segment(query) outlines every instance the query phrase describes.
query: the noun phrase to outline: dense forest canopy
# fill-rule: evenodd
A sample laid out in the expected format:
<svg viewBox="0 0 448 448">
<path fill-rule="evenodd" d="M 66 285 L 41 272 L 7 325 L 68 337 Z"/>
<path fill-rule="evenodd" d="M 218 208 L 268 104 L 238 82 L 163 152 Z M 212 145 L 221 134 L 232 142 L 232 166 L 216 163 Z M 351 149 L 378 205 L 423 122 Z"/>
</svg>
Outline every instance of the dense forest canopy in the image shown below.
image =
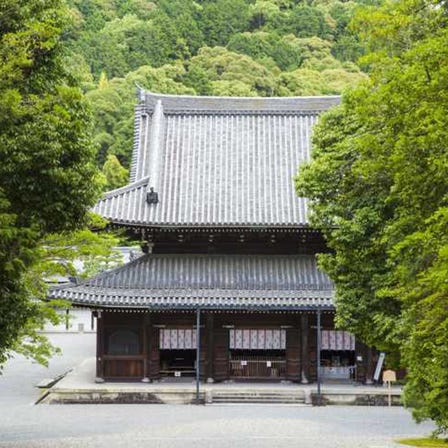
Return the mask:
<svg viewBox="0 0 448 448">
<path fill-rule="evenodd" d="M 67 63 L 78 77 L 92 105 L 96 121 L 95 140 L 98 150 L 97 161 L 101 168 L 112 154 L 125 169 L 129 166 L 132 144 L 133 107 L 135 102 L 135 83 L 160 93 L 230 96 L 288 96 L 338 94 L 347 86 L 351 85 L 365 77 L 356 62 L 362 53 L 362 46 L 348 25 L 356 8 L 367 1 L 312 0 L 307 2 L 292 0 L 130 0 L 69 0 L 72 24 L 65 37 L 69 52 Z M 104 171 L 107 179 L 106 188 L 114 188 L 125 182 L 126 176 L 110 179 L 109 169 Z"/>
<path fill-rule="evenodd" d="M 322 229 L 332 253 L 320 257 L 320 263 L 336 284 L 337 320 L 340 326 L 353 332 L 363 340 L 380 349 L 399 354 L 407 372 L 404 400 L 418 420 L 433 419 L 440 433 L 448 434 L 448 118 L 448 48 L 447 5 L 442 1 L 402 0 L 386 2 L 381 8 L 369 8 L 357 14 L 355 24 L 366 43 L 366 58 L 371 66 L 370 78 L 345 92 L 340 106 L 324 114 L 314 131 L 313 146 L 313 162 L 301 168 L 297 181 L 298 193 L 311 199 L 314 225 Z"/>
</svg>

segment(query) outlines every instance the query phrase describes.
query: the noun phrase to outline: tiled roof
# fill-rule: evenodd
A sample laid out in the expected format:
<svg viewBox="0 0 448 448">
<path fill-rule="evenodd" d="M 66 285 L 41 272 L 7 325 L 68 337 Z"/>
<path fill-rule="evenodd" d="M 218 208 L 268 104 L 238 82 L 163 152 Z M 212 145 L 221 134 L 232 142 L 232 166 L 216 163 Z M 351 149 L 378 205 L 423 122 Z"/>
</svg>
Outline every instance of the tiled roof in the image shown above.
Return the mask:
<svg viewBox="0 0 448 448">
<path fill-rule="evenodd" d="M 218 226 L 249 227 L 266 226 L 302 226 L 307 224 L 307 201 L 295 195 L 293 180 L 299 165 L 310 159 L 310 135 L 319 113 L 339 102 L 339 97 L 257 98 L 229 98 L 159 95 L 141 91 L 141 103 L 136 107 L 134 148 L 131 169 L 131 184 L 126 187 L 107 193 L 93 210 L 116 223 L 133 225 Z M 152 186 L 160 202 L 153 204 L 146 203 L 146 194 Z"/>
<path fill-rule="evenodd" d="M 149 110 L 154 110 L 158 102 L 162 102 L 164 110 L 169 113 L 176 113 L 190 111 L 206 113 L 221 112 L 230 114 L 237 113 L 266 113 L 270 114 L 277 113 L 318 113 L 327 109 L 332 105 L 339 104 L 339 96 L 284 97 L 223 97 L 161 94 L 144 91 L 142 88 L 139 92 L 140 102 L 146 106 Z"/>
<path fill-rule="evenodd" d="M 53 288 L 49 297 L 67 299 L 75 304 L 104 307 L 115 307 L 153 309 L 191 309 L 199 307 L 206 309 L 276 310 L 291 309 L 303 310 L 316 308 L 333 309 L 333 284 L 323 272 L 317 269 L 315 257 L 310 255 L 171 255 L 148 254 L 117 269 L 101 274 L 78 285 L 66 285 Z"/>
</svg>

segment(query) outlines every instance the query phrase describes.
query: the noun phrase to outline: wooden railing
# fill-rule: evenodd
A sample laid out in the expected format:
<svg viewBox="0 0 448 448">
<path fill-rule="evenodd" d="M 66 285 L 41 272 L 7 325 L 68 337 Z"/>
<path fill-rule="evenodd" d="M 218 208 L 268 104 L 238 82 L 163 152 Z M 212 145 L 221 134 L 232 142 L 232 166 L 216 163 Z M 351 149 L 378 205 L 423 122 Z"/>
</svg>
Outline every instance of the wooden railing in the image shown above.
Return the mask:
<svg viewBox="0 0 448 448">
<path fill-rule="evenodd" d="M 235 356 L 230 361 L 230 376 L 234 378 L 257 378 L 261 379 L 266 378 L 284 378 L 286 375 L 286 361 L 284 358 L 261 356 Z"/>
</svg>

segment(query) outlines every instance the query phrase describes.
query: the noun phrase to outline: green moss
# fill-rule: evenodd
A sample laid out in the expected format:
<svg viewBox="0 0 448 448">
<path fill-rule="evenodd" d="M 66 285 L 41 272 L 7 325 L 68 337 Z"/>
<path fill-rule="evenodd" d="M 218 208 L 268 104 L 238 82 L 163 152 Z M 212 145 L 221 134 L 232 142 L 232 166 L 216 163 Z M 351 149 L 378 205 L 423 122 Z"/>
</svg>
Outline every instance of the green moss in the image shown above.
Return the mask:
<svg viewBox="0 0 448 448">
<path fill-rule="evenodd" d="M 405 445 L 413 446 L 417 447 L 421 447 L 442 448 L 440 447 L 447 448 L 448 446 L 448 439 L 421 438 L 411 438 L 407 439 L 400 439 L 396 441 L 399 443 Z"/>
</svg>

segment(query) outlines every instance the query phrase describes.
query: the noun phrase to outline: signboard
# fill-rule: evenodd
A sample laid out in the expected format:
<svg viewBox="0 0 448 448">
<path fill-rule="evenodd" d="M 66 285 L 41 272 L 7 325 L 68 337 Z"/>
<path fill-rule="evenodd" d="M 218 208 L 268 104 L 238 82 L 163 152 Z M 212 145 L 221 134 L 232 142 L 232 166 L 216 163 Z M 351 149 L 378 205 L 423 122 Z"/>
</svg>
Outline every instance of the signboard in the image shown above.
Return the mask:
<svg viewBox="0 0 448 448">
<path fill-rule="evenodd" d="M 383 373 L 383 382 L 396 382 L 396 372 L 392 370 L 385 370 Z"/>
<path fill-rule="evenodd" d="M 272 367 L 272 362 L 270 361 L 268 361 L 267 360 L 266 365 L 268 368 L 271 367 Z"/>
<path fill-rule="evenodd" d="M 242 362 L 241 360 L 241 366 L 247 366 L 247 361 L 243 360 Z"/>
<path fill-rule="evenodd" d="M 175 371 L 174 374 L 175 377 L 181 377 L 181 372 L 179 371 Z"/>
<path fill-rule="evenodd" d="M 376 368 L 374 374 L 374 378 L 373 376 L 374 381 L 378 382 L 379 380 L 381 371 L 383 367 L 385 357 L 385 353 L 383 352 L 381 352 L 377 362 Z"/>
<path fill-rule="evenodd" d="M 385 370 L 383 373 L 383 382 L 387 384 L 388 390 L 388 406 L 390 407 L 392 403 L 391 390 L 391 382 L 395 382 L 396 380 L 396 372 L 392 370 Z"/>
</svg>

